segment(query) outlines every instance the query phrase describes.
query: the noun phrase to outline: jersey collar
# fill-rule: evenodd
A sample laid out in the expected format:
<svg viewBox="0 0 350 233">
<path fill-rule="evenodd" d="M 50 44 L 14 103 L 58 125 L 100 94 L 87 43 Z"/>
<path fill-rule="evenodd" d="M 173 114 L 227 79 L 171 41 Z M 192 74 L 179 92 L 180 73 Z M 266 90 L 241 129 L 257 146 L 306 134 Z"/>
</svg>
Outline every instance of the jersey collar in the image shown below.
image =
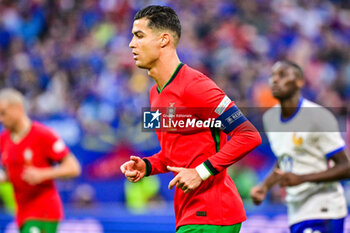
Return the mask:
<svg viewBox="0 0 350 233">
<path fill-rule="evenodd" d="M 303 98 L 302 96 L 299 100 L 299 102 L 297 108 L 293 114 L 289 117 L 288 118 L 284 118 L 282 117 L 282 113 L 281 111 L 280 119 L 282 123 L 286 123 L 288 122 L 296 116 L 300 109 L 302 105 L 304 99 Z"/>
<path fill-rule="evenodd" d="M 158 85 L 157 88 L 158 94 L 160 94 L 164 88 L 172 82 L 175 78 L 180 70 L 184 64 L 180 62 L 174 72 L 171 77 L 162 88 L 163 89 L 159 89 Z"/>
</svg>

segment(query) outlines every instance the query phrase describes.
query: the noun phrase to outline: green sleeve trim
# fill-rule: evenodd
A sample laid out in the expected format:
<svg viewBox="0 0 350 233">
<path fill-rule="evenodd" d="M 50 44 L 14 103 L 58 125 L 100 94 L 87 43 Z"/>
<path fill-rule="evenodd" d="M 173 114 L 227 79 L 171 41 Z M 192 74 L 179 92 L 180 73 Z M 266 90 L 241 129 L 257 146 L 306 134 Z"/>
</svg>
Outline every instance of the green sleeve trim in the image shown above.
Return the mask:
<svg viewBox="0 0 350 233">
<path fill-rule="evenodd" d="M 213 174 L 205 163 L 203 163 L 203 164 L 210 174 L 213 175 Z"/>
<path fill-rule="evenodd" d="M 211 128 L 210 130 L 214 141 L 216 153 L 217 152 L 220 150 L 220 130 L 216 128 Z"/>
<path fill-rule="evenodd" d="M 220 172 L 218 170 L 214 168 L 214 167 L 208 159 L 203 163 L 204 165 L 208 170 L 211 174 L 212 175 L 216 175 Z"/>
</svg>

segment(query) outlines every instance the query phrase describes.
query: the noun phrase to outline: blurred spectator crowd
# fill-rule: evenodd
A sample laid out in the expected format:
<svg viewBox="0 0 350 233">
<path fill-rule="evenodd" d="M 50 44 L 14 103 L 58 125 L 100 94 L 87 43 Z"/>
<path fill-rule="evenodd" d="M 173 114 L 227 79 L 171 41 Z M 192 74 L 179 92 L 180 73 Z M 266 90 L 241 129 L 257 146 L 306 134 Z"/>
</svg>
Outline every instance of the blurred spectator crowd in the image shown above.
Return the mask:
<svg viewBox="0 0 350 233">
<path fill-rule="evenodd" d="M 65 0 L 46 1 L 42 0 L 4 0 L 0 5 L 0 87 L 11 86 L 20 89 L 28 98 L 28 106 L 31 113 L 36 115 L 69 114 L 77 116 L 82 123 L 93 119 L 110 122 L 118 115 L 118 109 L 137 109 L 148 105 L 147 96 L 149 88 L 153 83 L 146 74 L 135 67 L 128 44 L 131 38 L 131 29 L 134 15 L 140 8 L 158 1 L 114 0 L 87 0 L 83 1 Z M 294 60 L 303 67 L 308 83 L 305 93 L 308 97 L 327 106 L 345 106 L 350 94 L 350 3 L 346 1 L 295 1 L 279 0 L 211 1 L 207 0 L 173 1 L 167 0 L 160 3 L 175 7 L 182 22 L 183 32 L 178 51 L 182 61 L 200 70 L 212 78 L 241 106 L 269 106 L 270 104 L 265 88 L 268 84 L 270 68 L 274 61 L 284 58 Z"/>
<path fill-rule="evenodd" d="M 128 44 L 132 36 L 131 31 L 133 17 L 138 10 L 149 4 L 169 5 L 176 10 L 182 23 L 182 36 L 178 49 L 181 61 L 201 71 L 210 77 L 241 107 L 267 107 L 277 103 L 270 94 L 268 81 L 272 64 L 279 59 L 289 59 L 298 63 L 304 70 L 307 82 L 303 96 L 326 106 L 350 107 L 350 1 L 300 0 L 296 1 L 282 0 L 184 0 L 180 1 L 122 0 L 86 0 L 82 1 L 68 0 L 3 0 L 0 4 L 0 87 L 14 87 L 25 93 L 28 110 L 33 117 L 46 118 L 57 116 L 75 118 L 84 135 L 102 135 L 101 140 L 115 146 L 118 142 L 139 143 L 147 149 L 159 146 L 153 137 L 151 145 L 148 136 L 139 133 L 140 129 L 141 109 L 149 105 L 148 92 L 154 82 L 146 73 L 135 66 Z"/>
</svg>

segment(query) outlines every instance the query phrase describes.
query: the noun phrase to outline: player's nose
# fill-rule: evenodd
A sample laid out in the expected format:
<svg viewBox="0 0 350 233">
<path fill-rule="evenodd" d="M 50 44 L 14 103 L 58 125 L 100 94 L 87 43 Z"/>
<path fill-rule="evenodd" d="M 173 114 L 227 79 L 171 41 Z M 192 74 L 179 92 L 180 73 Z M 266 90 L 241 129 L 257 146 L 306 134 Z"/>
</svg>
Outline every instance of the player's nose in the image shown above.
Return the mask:
<svg viewBox="0 0 350 233">
<path fill-rule="evenodd" d="M 135 48 L 134 39 L 132 39 L 129 44 L 129 48 Z"/>
</svg>

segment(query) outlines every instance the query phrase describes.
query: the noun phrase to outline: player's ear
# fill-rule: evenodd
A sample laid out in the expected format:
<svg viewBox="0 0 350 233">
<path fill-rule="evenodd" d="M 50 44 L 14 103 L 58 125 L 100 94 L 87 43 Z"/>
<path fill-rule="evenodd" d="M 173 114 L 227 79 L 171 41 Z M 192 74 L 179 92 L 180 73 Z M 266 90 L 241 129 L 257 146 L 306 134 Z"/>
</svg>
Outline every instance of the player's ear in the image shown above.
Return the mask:
<svg viewBox="0 0 350 233">
<path fill-rule="evenodd" d="M 170 34 L 166 33 L 162 33 L 160 37 L 160 42 L 161 48 L 165 47 L 166 46 L 170 43 Z"/>
</svg>

